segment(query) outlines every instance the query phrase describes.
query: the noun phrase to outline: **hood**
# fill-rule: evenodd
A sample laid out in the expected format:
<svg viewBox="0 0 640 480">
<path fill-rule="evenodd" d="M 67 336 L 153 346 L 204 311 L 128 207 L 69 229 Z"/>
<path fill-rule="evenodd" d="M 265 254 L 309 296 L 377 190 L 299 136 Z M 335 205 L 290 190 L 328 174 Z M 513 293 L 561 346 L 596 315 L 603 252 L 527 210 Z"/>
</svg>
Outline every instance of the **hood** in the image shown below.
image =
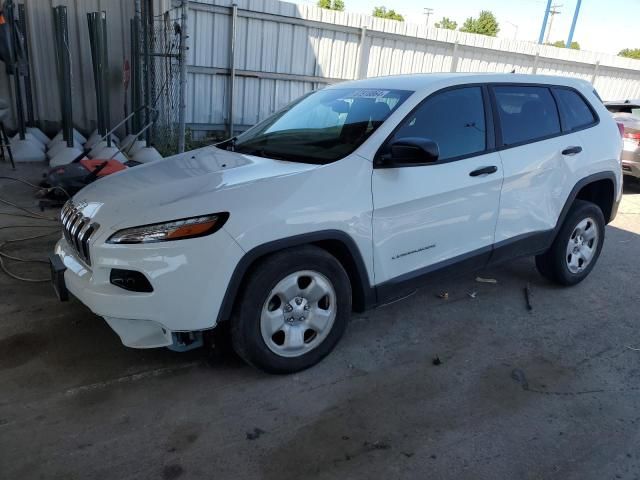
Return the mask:
<svg viewBox="0 0 640 480">
<path fill-rule="evenodd" d="M 98 180 L 82 189 L 74 196 L 73 201 L 81 209 L 83 214 L 104 226 L 121 228 L 225 211 L 221 193 L 226 190 L 244 187 L 278 177 L 294 175 L 317 168 L 317 165 L 274 160 L 231 152 L 211 146 L 170 157 L 147 164 L 136 166 Z"/>
</svg>

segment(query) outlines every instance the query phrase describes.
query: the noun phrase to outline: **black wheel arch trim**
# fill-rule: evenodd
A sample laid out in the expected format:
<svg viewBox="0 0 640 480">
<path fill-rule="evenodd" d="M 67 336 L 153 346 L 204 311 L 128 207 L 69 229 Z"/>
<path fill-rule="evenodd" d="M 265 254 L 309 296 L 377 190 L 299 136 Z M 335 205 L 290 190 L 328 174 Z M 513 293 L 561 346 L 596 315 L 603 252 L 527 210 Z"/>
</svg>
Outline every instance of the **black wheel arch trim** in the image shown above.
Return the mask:
<svg viewBox="0 0 640 480">
<path fill-rule="evenodd" d="M 596 173 L 583 178 L 577 182 L 569 194 L 561 211 L 555 226 L 546 239 L 546 243 L 541 247 L 537 253 L 541 253 L 551 247 L 551 246 L 562 226 L 570 210 L 580 191 L 589 184 L 602 180 L 610 180 L 613 184 L 613 189 L 612 208 L 609 218 L 606 218 L 606 212 L 604 212 L 606 225 L 614 219 L 616 215 L 619 203 L 616 193 L 618 190 L 618 182 L 614 173 L 610 171 L 604 171 Z M 538 233 L 545 233 L 543 232 L 535 232 Z M 508 242 L 508 240 L 502 243 Z"/>
<path fill-rule="evenodd" d="M 610 218 L 604 218 L 607 224 L 615 218 L 615 213 L 617 210 L 617 202 L 616 193 L 618 190 L 618 182 L 614 173 L 610 171 L 604 171 L 602 172 L 596 173 L 583 178 L 577 182 L 571 191 L 563 208 L 554 229 L 554 233 L 557 233 L 562 226 L 569 211 L 579 192 L 586 186 L 600 180 L 611 180 L 613 184 L 612 210 Z"/>
<path fill-rule="evenodd" d="M 255 262 L 265 256 L 289 248 L 306 245 L 313 245 L 321 242 L 332 241 L 338 241 L 347 248 L 355 266 L 355 272 L 349 272 L 348 266 L 342 265 L 349 273 L 350 279 L 354 274 L 356 282 L 352 282 L 352 288 L 354 292 L 354 297 L 359 294 L 363 303 L 361 309 L 368 309 L 376 304 L 375 289 L 371 286 L 365 264 L 360 251 L 352 237 L 344 231 L 338 230 L 323 230 L 293 236 L 275 240 L 257 246 L 245 253 L 236 266 L 226 289 L 217 318 L 217 323 L 226 321 L 231 318 L 236 299 L 241 285 L 248 271 Z"/>
</svg>

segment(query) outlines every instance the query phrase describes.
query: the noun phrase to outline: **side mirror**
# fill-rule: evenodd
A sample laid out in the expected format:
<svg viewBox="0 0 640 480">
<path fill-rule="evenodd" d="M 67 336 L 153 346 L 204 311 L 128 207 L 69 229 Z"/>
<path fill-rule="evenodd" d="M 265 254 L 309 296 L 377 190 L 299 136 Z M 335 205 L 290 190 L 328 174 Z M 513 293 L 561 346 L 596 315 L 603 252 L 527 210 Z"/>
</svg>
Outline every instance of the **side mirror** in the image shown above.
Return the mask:
<svg viewBox="0 0 640 480">
<path fill-rule="evenodd" d="M 390 155 L 386 156 L 390 164 L 397 166 L 406 165 L 406 166 L 426 164 L 436 162 L 439 157 L 439 148 L 436 142 L 428 139 L 417 137 L 405 137 L 393 141 L 390 145 Z"/>
</svg>

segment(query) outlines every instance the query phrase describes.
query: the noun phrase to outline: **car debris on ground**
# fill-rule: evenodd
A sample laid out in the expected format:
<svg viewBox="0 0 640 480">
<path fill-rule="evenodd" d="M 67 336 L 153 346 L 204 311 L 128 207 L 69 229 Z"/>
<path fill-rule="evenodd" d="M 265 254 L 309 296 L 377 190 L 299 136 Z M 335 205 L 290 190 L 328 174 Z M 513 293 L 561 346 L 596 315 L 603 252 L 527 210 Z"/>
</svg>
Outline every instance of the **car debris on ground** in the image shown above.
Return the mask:
<svg viewBox="0 0 640 480">
<path fill-rule="evenodd" d="M 482 283 L 496 284 L 498 283 L 496 279 L 491 278 L 487 278 L 479 277 L 480 276 L 476 277 L 476 281 Z"/>
<path fill-rule="evenodd" d="M 532 294 L 531 293 L 531 288 L 529 283 L 527 283 L 526 287 L 525 285 L 524 291 L 526 303 L 527 310 L 531 311 L 533 308 L 531 301 Z"/>
</svg>

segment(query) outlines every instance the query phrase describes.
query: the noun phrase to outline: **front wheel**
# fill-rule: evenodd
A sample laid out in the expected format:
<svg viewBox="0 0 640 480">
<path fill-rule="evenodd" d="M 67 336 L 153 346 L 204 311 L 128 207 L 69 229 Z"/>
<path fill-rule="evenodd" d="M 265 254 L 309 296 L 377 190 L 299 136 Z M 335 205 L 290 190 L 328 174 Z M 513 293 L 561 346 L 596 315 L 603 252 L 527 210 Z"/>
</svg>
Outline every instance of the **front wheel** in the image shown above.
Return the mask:
<svg viewBox="0 0 640 480">
<path fill-rule="evenodd" d="M 572 206 L 559 232 L 550 249 L 543 254 L 536 257 L 536 265 L 540 273 L 551 281 L 568 286 L 577 284 L 587 277 L 597 262 L 604 242 L 605 232 L 605 222 L 603 213 L 597 205 L 583 200 L 576 200 Z"/>
<path fill-rule="evenodd" d="M 341 264 L 331 255 L 322 249 L 312 246 L 305 246 L 279 252 L 264 259 L 251 271 L 241 293 L 231 327 L 232 340 L 235 351 L 248 363 L 270 373 L 291 373 L 305 369 L 317 363 L 333 349 L 343 334 L 351 312 L 351 289 L 348 276 Z"/>
</svg>

